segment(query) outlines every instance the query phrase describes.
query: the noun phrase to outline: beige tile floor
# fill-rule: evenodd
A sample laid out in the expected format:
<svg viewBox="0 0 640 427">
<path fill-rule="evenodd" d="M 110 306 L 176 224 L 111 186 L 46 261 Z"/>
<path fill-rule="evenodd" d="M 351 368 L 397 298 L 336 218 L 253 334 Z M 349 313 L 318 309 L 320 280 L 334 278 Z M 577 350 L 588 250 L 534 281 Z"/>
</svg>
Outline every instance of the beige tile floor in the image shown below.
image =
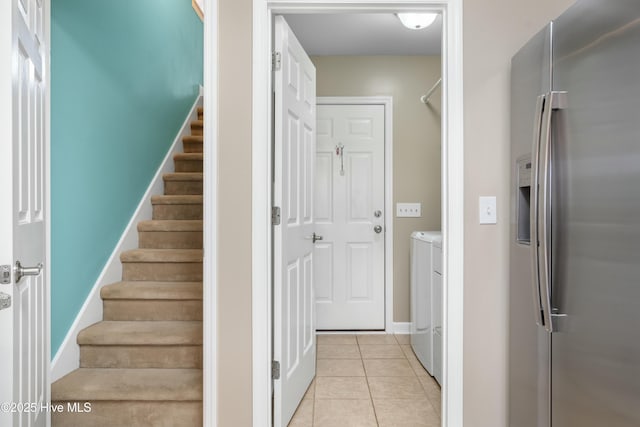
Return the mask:
<svg viewBox="0 0 640 427">
<path fill-rule="evenodd" d="M 412 351 L 408 335 L 317 335 L 317 368 L 316 377 L 310 386 L 288 427 L 363 427 L 367 426 L 394 427 L 439 427 L 441 423 L 441 399 L 440 386 L 424 369 Z"/>
</svg>

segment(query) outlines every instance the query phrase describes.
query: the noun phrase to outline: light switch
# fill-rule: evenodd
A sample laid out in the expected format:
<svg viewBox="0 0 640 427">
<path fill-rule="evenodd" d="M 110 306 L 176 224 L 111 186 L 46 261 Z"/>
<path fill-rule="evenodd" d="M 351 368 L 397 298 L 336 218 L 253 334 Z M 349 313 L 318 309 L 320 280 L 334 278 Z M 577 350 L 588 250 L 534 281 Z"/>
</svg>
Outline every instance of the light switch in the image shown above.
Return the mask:
<svg viewBox="0 0 640 427">
<path fill-rule="evenodd" d="M 396 217 L 421 217 L 421 203 L 396 203 Z"/>
<path fill-rule="evenodd" d="M 479 224 L 497 224 L 496 201 L 496 196 L 480 196 L 479 199 Z"/>
</svg>

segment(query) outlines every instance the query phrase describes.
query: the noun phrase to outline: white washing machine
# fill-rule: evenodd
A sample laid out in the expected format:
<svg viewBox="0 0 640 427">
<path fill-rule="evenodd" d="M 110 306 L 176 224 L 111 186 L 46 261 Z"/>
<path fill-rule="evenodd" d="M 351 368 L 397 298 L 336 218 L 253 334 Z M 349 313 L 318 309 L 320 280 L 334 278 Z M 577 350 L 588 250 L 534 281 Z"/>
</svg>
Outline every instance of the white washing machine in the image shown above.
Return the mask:
<svg viewBox="0 0 640 427">
<path fill-rule="evenodd" d="M 414 352 L 421 363 L 430 374 L 434 376 L 434 338 L 435 316 L 439 308 L 434 300 L 434 275 L 435 251 L 441 247 L 442 235 L 441 231 L 416 231 L 411 234 L 410 245 L 410 298 L 411 320 L 411 344 Z"/>
<path fill-rule="evenodd" d="M 433 240 L 432 253 L 432 265 L 433 269 L 432 278 L 432 292 L 433 298 L 431 302 L 433 323 L 433 369 L 432 374 L 438 383 L 442 384 L 443 345 L 443 299 L 442 258 L 442 239 Z"/>
</svg>

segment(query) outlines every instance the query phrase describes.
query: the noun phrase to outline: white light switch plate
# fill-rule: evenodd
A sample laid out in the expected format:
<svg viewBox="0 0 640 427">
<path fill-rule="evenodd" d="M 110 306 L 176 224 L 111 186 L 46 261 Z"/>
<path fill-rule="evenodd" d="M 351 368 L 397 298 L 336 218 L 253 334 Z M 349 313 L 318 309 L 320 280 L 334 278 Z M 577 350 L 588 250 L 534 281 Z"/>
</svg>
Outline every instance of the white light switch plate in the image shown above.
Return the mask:
<svg viewBox="0 0 640 427">
<path fill-rule="evenodd" d="M 479 199 L 479 224 L 497 224 L 496 201 L 496 196 L 480 196 Z"/>
<path fill-rule="evenodd" d="M 396 217 L 421 217 L 421 203 L 396 203 Z"/>
</svg>

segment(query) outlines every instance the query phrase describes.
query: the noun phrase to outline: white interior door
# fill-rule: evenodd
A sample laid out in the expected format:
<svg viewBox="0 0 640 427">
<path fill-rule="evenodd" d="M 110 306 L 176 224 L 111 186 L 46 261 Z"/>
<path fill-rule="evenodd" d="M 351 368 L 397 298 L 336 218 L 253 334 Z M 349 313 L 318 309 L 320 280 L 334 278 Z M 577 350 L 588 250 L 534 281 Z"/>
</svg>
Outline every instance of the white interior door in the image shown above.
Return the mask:
<svg viewBox="0 0 640 427">
<path fill-rule="evenodd" d="M 287 425 L 315 374 L 315 320 L 313 279 L 314 263 L 314 247 L 311 237 L 314 231 L 313 205 L 316 111 L 316 75 L 314 66 L 282 16 L 277 16 L 275 20 L 275 50 L 280 56 L 280 67 L 275 70 L 275 98 L 274 205 L 281 208 L 281 223 L 274 226 L 274 360 L 280 361 L 280 377 L 274 381 L 274 426 L 279 427 Z"/>
<path fill-rule="evenodd" d="M 2 239 L 0 256 L 1 264 L 9 268 L 9 276 L 0 287 L 0 292 L 11 297 L 11 305 L 0 312 L 0 372 L 2 376 L 0 383 L 0 401 L 16 404 L 0 411 L 0 425 L 27 426 L 45 426 L 48 412 L 42 410 L 49 401 L 48 373 L 49 369 L 49 304 L 44 271 L 41 266 L 45 263 L 46 227 L 46 213 L 45 209 L 47 149 L 46 107 L 47 103 L 46 76 L 48 60 L 48 31 L 45 20 L 49 10 L 48 0 L 13 0 L 5 2 L 0 10 L 1 19 L 0 52 L 2 60 L 0 99 L 0 130 L 3 140 L 0 156 L 3 160 L 1 185 L 3 205 L 0 216 Z M 16 262 L 27 268 L 20 271 L 26 275 L 20 278 Z"/>
<path fill-rule="evenodd" d="M 315 209 L 316 232 L 324 237 L 321 242 L 316 243 L 315 274 L 317 329 L 330 330 L 385 329 L 384 270 L 385 221 L 384 198 L 384 105 L 318 105 L 317 115 L 316 186 Z"/>
</svg>

